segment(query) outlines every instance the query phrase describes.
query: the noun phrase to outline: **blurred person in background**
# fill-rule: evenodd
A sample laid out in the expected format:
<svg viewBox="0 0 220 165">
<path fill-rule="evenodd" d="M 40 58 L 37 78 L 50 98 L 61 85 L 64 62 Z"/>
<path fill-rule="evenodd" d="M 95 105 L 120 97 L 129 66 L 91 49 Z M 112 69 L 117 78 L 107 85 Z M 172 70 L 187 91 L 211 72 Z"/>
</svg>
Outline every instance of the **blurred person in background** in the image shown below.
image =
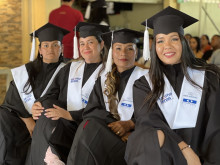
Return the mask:
<svg viewBox="0 0 220 165">
<path fill-rule="evenodd" d="M 215 35 L 212 37 L 211 44 L 212 48 L 213 46 L 213 52 L 210 59 L 210 63 L 213 64 L 218 65 L 216 66 L 220 67 L 220 35 Z"/>
<path fill-rule="evenodd" d="M 49 15 L 49 22 L 62 28 L 66 29 L 70 31 L 70 33 L 64 37 L 62 42 L 64 46 L 63 50 L 64 62 L 67 62 L 73 58 L 73 44 L 74 32 L 73 30 L 78 23 L 84 21 L 83 16 L 81 12 L 71 7 L 73 6 L 74 0 L 62 0 L 61 3 L 62 3 L 61 7 L 58 8 L 53 10 Z"/>
<path fill-rule="evenodd" d="M 200 49 L 200 41 L 199 37 L 195 37 L 197 36 L 193 37 L 190 39 L 190 47 L 192 50 L 196 58 L 202 58 L 203 54 L 203 53 Z"/>
<path fill-rule="evenodd" d="M 208 51 L 212 49 L 209 39 L 208 35 L 204 35 L 206 34 L 202 35 L 200 39 L 200 44 L 201 50 L 204 54 L 207 50 Z"/>
</svg>

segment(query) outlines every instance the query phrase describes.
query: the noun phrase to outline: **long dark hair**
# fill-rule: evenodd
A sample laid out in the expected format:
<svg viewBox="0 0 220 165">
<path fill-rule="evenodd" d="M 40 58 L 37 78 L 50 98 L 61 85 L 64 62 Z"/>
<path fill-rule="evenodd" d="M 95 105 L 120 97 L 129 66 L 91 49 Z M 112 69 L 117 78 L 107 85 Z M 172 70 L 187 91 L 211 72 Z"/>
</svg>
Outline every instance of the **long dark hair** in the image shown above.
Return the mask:
<svg viewBox="0 0 220 165">
<path fill-rule="evenodd" d="M 202 88 L 191 79 L 188 72 L 187 71 L 187 67 L 198 70 L 203 70 L 211 72 L 215 74 L 220 78 L 220 71 L 218 67 L 216 65 L 210 64 L 205 63 L 203 60 L 195 58 L 193 53 L 186 40 L 180 33 L 179 35 L 182 45 L 181 65 L 181 67 L 184 75 L 189 82 L 194 86 L 198 87 L 202 89 Z M 151 60 L 151 65 L 149 71 L 149 75 L 153 85 L 153 88 L 149 95 L 145 98 L 145 102 L 149 102 L 149 107 L 147 108 L 151 109 L 156 103 L 159 97 L 164 94 L 164 87 L 165 83 L 164 81 L 162 67 L 162 63 L 158 57 L 156 51 L 156 43 L 154 38 L 154 41 L 152 45 Z"/>
<path fill-rule="evenodd" d="M 23 92 L 26 94 L 28 94 L 32 92 L 35 87 L 35 82 L 36 78 L 41 71 L 43 63 L 43 59 L 39 52 L 38 53 L 37 57 L 34 61 L 27 64 L 28 65 L 30 66 L 30 70 L 28 72 L 28 77 L 29 77 L 23 88 Z M 59 62 L 62 62 L 63 60 L 62 52 L 59 57 Z M 38 46 L 41 47 L 41 44 Z M 31 90 L 29 90 L 30 88 L 31 86 Z"/>
<path fill-rule="evenodd" d="M 195 36 L 190 39 L 194 38 L 196 41 L 197 43 L 196 50 L 197 54 L 201 48 L 200 39 L 199 37 Z"/>
<path fill-rule="evenodd" d="M 202 38 L 203 35 L 207 40 L 208 42 L 208 45 L 210 45 L 210 40 L 208 35 L 204 34 L 200 37 Z"/>
</svg>

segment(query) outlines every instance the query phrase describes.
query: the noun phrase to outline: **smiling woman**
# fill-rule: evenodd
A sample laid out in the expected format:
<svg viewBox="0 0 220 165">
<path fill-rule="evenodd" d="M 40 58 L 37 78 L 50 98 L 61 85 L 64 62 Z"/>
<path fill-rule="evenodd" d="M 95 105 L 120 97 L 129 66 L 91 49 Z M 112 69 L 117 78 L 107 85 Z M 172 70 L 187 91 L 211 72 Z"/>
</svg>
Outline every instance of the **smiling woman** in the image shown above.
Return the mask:
<svg viewBox="0 0 220 165">
<path fill-rule="evenodd" d="M 156 48 L 157 54 L 159 58 L 163 63 L 168 64 L 175 64 L 180 63 L 181 59 L 182 51 L 182 46 L 180 38 L 177 32 L 172 32 L 174 33 L 164 34 L 158 34 L 156 37 Z"/>
<path fill-rule="evenodd" d="M 104 42 L 102 40 L 100 44 L 99 41 L 93 36 L 89 36 L 85 38 L 83 38 L 81 37 L 79 41 L 80 45 L 80 52 L 82 56 L 86 63 L 96 63 L 100 61 L 101 61 L 100 53 L 104 46 Z"/>
<path fill-rule="evenodd" d="M 126 158 L 128 165 L 138 164 L 139 165 L 151 164 L 176 165 L 183 165 L 220 164 L 219 154 L 220 150 L 219 146 L 220 130 L 220 121 L 214 116 L 220 116 L 219 111 L 214 106 L 219 100 L 216 96 L 216 90 L 218 90 L 220 85 L 220 71 L 217 66 L 208 64 L 199 59 L 195 58 L 184 36 L 184 28 L 196 22 L 196 19 L 171 7 L 168 7 L 146 20 L 148 21 L 143 23 L 154 30 L 154 35 L 156 39 L 153 44 L 151 58 L 151 65 L 148 73 L 135 82 L 134 87 L 134 112 L 136 121 L 135 130 L 129 137 L 126 150 Z"/>
<path fill-rule="evenodd" d="M 30 165 L 33 164 L 37 164 L 41 165 L 46 163 L 50 164 L 51 161 L 55 160 L 66 163 L 67 157 L 77 128 L 82 119 L 82 114 L 84 109 L 87 105 L 90 94 L 97 78 L 102 72 L 104 68 L 105 57 L 104 44 L 101 34 L 109 31 L 109 26 L 102 26 L 102 25 L 80 22 L 75 29 L 79 34 L 79 50 L 82 57 L 67 64 L 59 72 L 45 95 L 37 100 L 32 107 L 33 117 L 37 121 L 32 140 L 29 157 L 27 159 L 26 163 Z M 50 60 L 51 57 L 58 57 L 54 50 L 61 50 L 60 42 L 45 42 L 41 44 L 41 51 L 43 58 Z M 74 57 L 77 53 L 78 49 L 74 49 Z M 75 37 L 75 41 L 78 43 Z"/>
<path fill-rule="evenodd" d="M 124 44 L 120 43 L 117 43 L 113 44 L 113 60 L 117 67 L 117 69 L 120 73 L 133 67 L 134 65 L 135 59 L 137 55 L 137 49 L 136 44 L 132 43 L 128 43 Z"/>
<path fill-rule="evenodd" d="M 128 29 L 122 29 L 117 31 L 106 33 L 101 35 L 109 48 L 112 41 L 112 51 L 109 51 L 109 55 L 107 63 L 109 63 L 112 70 L 108 68 L 97 80 L 94 86 L 94 88 L 89 98 L 88 104 L 83 114 L 84 121 L 80 125 L 77 131 L 67 162 L 68 165 L 79 165 L 98 164 L 103 165 L 107 163 L 110 165 L 122 165 L 126 164 L 124 157 L 124 153 L 128 137 L 134 129 L 133 110 L 133 93 L 132 87 L 135 80 L 149 71 L 134 66 L 135 58 L 137 54 L 136 38 L 143 37 L 143 33 Z M 113 39 L 111 38 L 113 32 Z"/>
</svg>

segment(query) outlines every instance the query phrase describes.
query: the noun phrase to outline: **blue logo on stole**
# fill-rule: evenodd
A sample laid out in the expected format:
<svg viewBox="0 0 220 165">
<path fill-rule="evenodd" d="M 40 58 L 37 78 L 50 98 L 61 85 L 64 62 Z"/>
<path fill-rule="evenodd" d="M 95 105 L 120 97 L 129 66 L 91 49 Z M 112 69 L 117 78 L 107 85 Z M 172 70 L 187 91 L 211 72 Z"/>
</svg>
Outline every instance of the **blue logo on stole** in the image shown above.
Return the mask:
<svg viewBox="0 0 220 165">
<path fill-rule="evenodd" d="M 198 102 L 195 100 L 183 98 L 183 102 L 185 103 L 192 104 L 196 104 Z"/>
<path fill-rule="evenodd" d="M 28 94 L 24 99 L 25 104 L 26 103 L 31 100 L 32 94 Z"/>
<path fill-rule="evenodd" d="M 122 103 L 121 102 L 121 106 L 132 107 L 132 104 Z"/>
<path fill-rule="evenodd" d="M 81 78 L 72 78 L 71 81 L 71 83 L 77 82 L 81 80 Z"/>
<path fill-rule="evenodd" d="M 168 101 L 173 99 L 172 94 L 172 92 L 165 94 L 164 96 L 159 98 L 159 100 L 161 103 L 162 104 L 168 102 Z"/>
<path fill-rule="evenodd" d="M 82 102 L 86 104 L 88 104 L 88 101 L 82 98 Z"/>
</svg>

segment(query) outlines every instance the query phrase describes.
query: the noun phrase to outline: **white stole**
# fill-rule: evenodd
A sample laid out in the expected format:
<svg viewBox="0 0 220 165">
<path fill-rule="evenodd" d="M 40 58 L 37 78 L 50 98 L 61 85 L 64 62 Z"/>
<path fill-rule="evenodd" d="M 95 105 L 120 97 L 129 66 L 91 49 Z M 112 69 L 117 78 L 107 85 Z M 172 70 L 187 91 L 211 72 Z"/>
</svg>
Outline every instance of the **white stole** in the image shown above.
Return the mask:
<svg viewBox="0 0 220 165">
<path fill-rule="evenodd" d="M 92 90 L 96 80 L 98 76 L 98 74 L 102 66 L 102 64 L 99 65 L 86 82 L 82 89 L 82 83 L 84 71 L 85 63 L 84 61 L 78 61 L 76 62 L 72 62 L 70 68 L 68 83 L 67 96 L 67 110 L 70 111 L 76 111 L 86 107 L 86 104 L 87 106 L 89 96 Z"/>
<path fill-rule="evenodd" d="M 148 71 L 147 69 L 143 69 L 139 67 L 135 67 L 135 68 L 131 74 L 127 83 L 125 89 L 123 93 L 120 101 L 118 104 L 118 113 L 120 117 L 121 121 L 125 121 L 130 120 L 132 116 L 134 111 L 133 100 L 133 85 L 135 80 L 139 79 L 139 78 L 147 73 L 148 73 Z M 106 74 L 101 76 L 101 81 L 102 91 L 106 108 L 106 110 L 110 112 L 109 107 L 108 99 L 106 95 L 105 96 L 104 92 L 106 86 L 105 83 L 106 77 L 107 79 Z M 118 93 L 116 96 L 118 97 Z"/>
<path fill-rule="evenodd" d="M 177 96 L 166 76 L 164 75 L 165 84 L 164 89 L 164 97 L 160 96 L 160 97 L 157 102 L 165 118 L 171 129 L 192 128 L 196 126 L 197 118 L 199 110 L 201 98 L 202 96 L 202 90 L 198 87 L 193 86 L 185 77 L 183 81 L 179 98 Z M 204 78 L 205 72 L 187 68 L 187 70 L 191 79 L 200 86 L 203 87 L 204 83 Z M 147 80 L 152 90 L 152 84 L 149 77 L 149 73 L 145 77 Z"/>
<path fill-rule="evenodd" d="M 24 105 L 26 109 L 31 115 L 31 109 L 36 99 L 35 98 L 32 89 L 33 88 L 30 86 L 27 92 L 28 93 L 30 94 L 25 94 L 23 90 L 24 87 L 29 77 L 26 69 L 25 65 L 22 65 L 22 66 L 12 69 L 11 70 L 13 78 L 19 94 Z M 60 64 L 57 68 L 47 85 L 43 92 L 42 93 L 40 97 L 42 97 L 47 91 L 54 79 L 57 74 L 61 68 L 65 65 L 64 63 L 60 63 Z"/>
</svg>

